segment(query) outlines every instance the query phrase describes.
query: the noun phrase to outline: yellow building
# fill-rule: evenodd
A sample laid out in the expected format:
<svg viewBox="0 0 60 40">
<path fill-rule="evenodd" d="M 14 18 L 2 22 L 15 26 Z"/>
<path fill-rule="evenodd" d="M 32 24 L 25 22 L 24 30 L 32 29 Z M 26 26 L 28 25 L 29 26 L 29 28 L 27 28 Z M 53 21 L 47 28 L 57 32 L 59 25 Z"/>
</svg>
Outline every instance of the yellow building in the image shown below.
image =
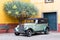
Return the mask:
<svg viewBox="0 0 60 40">
<path fill-rule="evenodd" d="M 60 31 L 59 28 L 60 30 L 60 14 L 59 16 L 60 12 L 60 4 L 59 6 L 60 0 L 55 0 L 51 2 L 52 1 L 46 0 L 20 0 L 23 2 L 30 2 L 34 4 L 38 9 L 39 11 L 37 16 L 35 17 L 40 18 L 48 18 L 49 25 L 51 30 L 53 30 Z M 13 25 L 13 26 L 17 24 L 18 24 L 18 20 L 10 17 L 11 16 L 7 16 L 4 11 L 4 3 L 8 2 L 9 1 L 14 1 L 12 0 L 3 0 L 5 1 L 1 0 L 0 1 L 0 25 L 9 24 L 9 25 Z M 13 27 L 12 26 L 12 28 L 13 28 Z"/>
<path fill-rule="evenodd" d="M 60 0 L 31 0 L 31 2 L 35 4 L 35 6 L 39 9 L 39 13 L 38 16 L 44 18 L 48 18 L 48 22 L 51 30 L 55 30 L 60 31 L 60 14 L 59 16 L 60 12 L 60 4 L 59 6 Z"/>
</svg>

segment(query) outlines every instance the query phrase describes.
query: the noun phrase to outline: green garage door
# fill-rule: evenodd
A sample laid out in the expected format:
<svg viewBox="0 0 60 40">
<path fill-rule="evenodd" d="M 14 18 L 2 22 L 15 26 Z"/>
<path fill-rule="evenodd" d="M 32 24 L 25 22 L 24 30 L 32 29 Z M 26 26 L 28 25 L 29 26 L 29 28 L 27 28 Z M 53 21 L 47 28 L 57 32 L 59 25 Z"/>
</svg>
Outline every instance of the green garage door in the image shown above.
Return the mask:
<svg viewBox="0 0 60 40">
<path fill-rule="evenodd" d="M 44 13 L 44 18 L 47 18 L 48 19 L 49 27 L 50 25 L 50 30 L 55 30 L 56 32 L 57 28 L 57 13 L 55 12 L 47 12 L 49 13 Z"/>
</svg>

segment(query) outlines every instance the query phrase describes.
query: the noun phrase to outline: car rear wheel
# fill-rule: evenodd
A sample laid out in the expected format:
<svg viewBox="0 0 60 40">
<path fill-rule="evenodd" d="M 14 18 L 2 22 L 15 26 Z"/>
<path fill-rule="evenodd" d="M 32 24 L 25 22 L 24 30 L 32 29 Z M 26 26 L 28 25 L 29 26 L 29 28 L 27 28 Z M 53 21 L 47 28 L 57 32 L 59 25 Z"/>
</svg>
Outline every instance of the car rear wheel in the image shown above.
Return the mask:
<svg viewBox="0 0 60 40">
<path fill-rule="evenodd" d="M 31 30 L 27 30 L 26 32 L 28 37 L 31 37 L 32 35 L 32 31 Z"/>
<path fill-rule="evenodd" d="M 49 29 L 47 27 L 46 30 L 45 29 L 44 34 L 48 34 L 49 33 Z"/>
<path fill-rule="evenodd" d="M 18 36 L 21 34 L 17 32 L 16 33 L 15 31 L 15 35 Z"/>
</svg>

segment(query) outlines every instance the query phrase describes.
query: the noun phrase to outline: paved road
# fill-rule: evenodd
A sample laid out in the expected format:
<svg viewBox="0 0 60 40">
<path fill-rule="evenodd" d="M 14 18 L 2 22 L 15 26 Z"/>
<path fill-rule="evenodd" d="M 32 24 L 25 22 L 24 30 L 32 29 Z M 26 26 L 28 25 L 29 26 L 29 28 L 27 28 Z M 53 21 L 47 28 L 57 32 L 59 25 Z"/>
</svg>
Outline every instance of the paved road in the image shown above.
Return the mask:
<svg viewBox="0 0 60 40">
<path fill-rule="evenodd" d="M 51 33 L 47 35 L 40 34 L 38 35 L 34 35 L 31 37 L 27 37 L 23 35 L 17 36 L 14 35 L 14 33 L 6 33 L 0 34 L 0 40 L 60 40 L 60 33 L 53 32 L 49 32 Z"/>
</svg>

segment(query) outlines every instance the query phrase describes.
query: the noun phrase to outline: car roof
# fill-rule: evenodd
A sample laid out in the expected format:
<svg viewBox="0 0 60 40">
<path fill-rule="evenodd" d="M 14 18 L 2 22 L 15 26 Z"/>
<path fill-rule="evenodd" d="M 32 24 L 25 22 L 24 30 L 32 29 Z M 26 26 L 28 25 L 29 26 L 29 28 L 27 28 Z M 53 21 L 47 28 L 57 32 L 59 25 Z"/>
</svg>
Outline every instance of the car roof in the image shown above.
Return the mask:
<svg viewBox="0 0 60 40">
<path fill-rule="evenodd" d="M 29 18 L 26 20 L 47 20 L 47 18 Z"/>
</svg>

